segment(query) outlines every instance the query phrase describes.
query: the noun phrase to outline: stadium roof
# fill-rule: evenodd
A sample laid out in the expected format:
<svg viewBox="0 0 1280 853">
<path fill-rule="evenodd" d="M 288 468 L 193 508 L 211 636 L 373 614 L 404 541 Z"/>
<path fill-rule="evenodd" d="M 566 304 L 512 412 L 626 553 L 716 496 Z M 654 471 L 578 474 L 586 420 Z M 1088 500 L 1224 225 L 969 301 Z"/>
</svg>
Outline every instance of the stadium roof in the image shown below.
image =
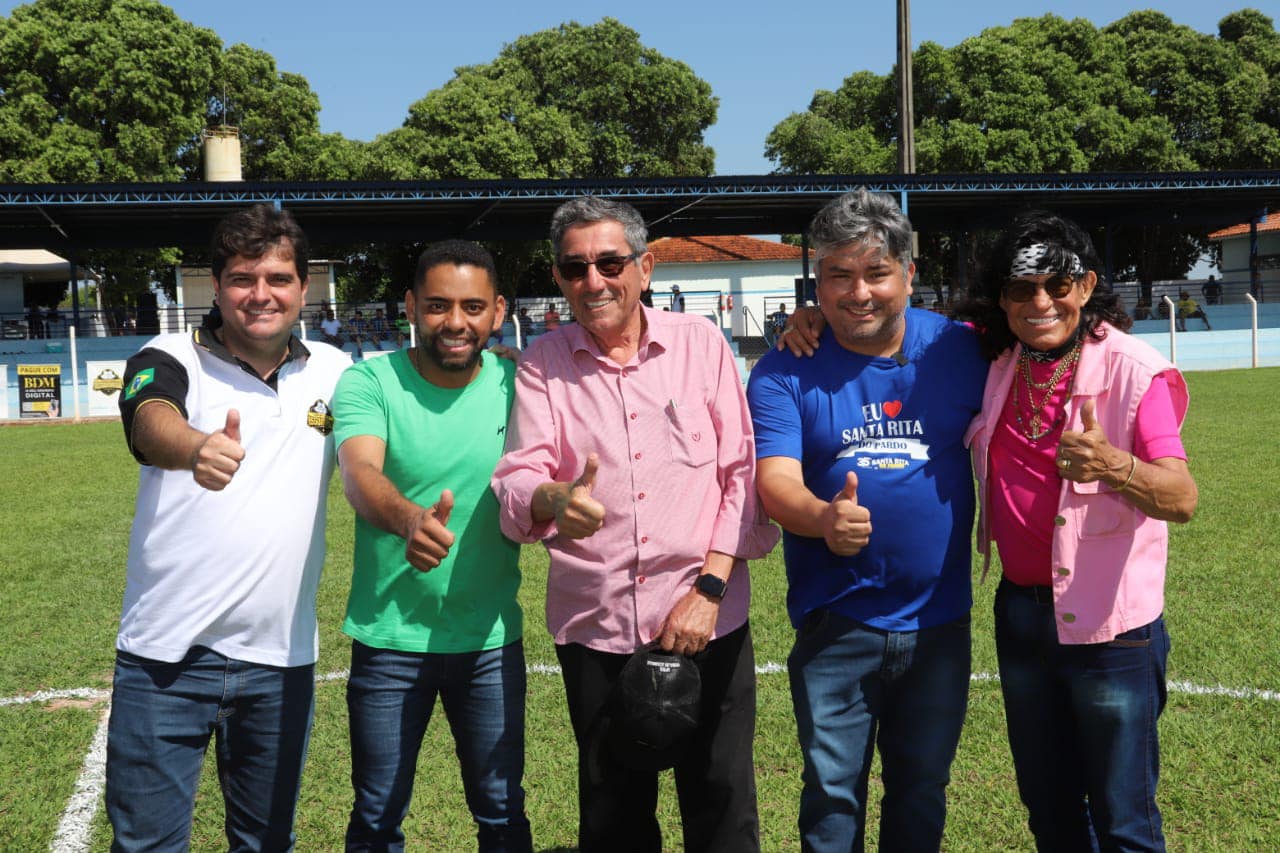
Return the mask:
<svg viewBox="0 0 1280 853">
<path fill-rule="evenodd" d="M 0 248 L 44 248 L 64 254 L 97 247 L 205 247 L 213 223 L 225 213 L 253 202 L 274 202 L 291 210 L 316 244 L 425 240 L 453 237 L 500 240 L 544 238 L 553 209 L 567 198 L 587 193 L 629 201 L 643 213 L 653 236 L 800 233 L 817 208 L 834 195 L 862 186 L 899 196 L 918 231 L 998 226 L 1018 209 L 1046 205 L 1087 225 L 1177 222 L 1212 230 L 1250 219 L 1268 207 L 1280 209 L 1280 170 L 1246 172 L 1036 175 L 799 175 L 652 179 L 395 182 L 239 183 L 0 185 Z"/>
</svg>

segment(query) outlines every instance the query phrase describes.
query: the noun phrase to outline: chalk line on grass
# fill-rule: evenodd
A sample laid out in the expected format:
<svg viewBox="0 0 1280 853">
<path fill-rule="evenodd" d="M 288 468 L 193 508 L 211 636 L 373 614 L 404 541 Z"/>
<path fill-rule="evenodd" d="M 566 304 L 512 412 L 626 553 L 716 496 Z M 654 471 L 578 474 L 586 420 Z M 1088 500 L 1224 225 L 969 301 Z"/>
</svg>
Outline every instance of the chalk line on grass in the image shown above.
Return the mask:
<svg viewBox="0 0 1280 853">
<path fill-rule="evenodd" d="M 102 712 L 89 750 L 85 757 L 74 791 L 65 808 L 50 847 L 51 853 L 81 853 L 89 850 L 93 822 L 100 802 L 105 780 L 106 745 L 111 706 L 108 701 Z"/>
<path fill-rule="evenodd" d="M 50 848 L 55 853 L 80 853 L 89 849 L 91 829 L 105 781 L 105 759 L 107 730 L 110 708 L 109 701 L 104 709 L 73 794 L 69 800 Z M 1202 685 L 1183 680 L 1174 680 L 1167 683 L 1169 692 L 1203 696 L 1212 696 L 1280 702 L 1280 691 L 1256 688 L 1232 688 L 1221 685 Z M 0 697 L 0 707 L 54 701 L 58 699 L 109 699 L 109 690 L 82 688 L 44 691 L 22 696 Z M 527 665 L 527 673 L 539 675 L 558 675 L 562 669 L 556 664 L 535 663 Z M 766 661 L 755 668 L 758 675 L 774 675 L 786 672 L 785 664 Z M 316 675 L 316 682 L 340 681 L 348 677 L 348 670 L 344 669 Z M 970 674 L 972 682 L 999 682 L 998 673 L 975 672 Z"/>
</svg>

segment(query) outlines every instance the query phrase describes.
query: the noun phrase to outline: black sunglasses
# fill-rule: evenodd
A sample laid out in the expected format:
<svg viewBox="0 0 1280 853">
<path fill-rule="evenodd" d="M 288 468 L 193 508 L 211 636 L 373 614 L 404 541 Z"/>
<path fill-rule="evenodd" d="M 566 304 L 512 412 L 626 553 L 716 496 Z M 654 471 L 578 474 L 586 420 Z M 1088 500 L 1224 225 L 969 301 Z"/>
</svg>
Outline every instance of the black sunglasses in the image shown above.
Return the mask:
<svg viewBox="0 0 1280 853">
<path fill-rule="evenodd" d="M 1021 279 L 1005 284 L 1003 288 L 1003 296 L 1010 301 L 1018 303 L 1030 302 L 1035 296 L 1036 290 L 1043 289 L 1051 298 L 1058 299 L 1065 298 L 1072 290 L 1076 283 L 1074 279 L 1066 276 L 1050 278 L 1042 284 L 1035 282 Z"/>
<path fill-rule="evenodd" d="M 605 256 L 592 261 L 573 260 L 556 262 L 556 266 L 563 278 L 569 281 L 576 281 L 586 276 L 588 267 L 595 266 L 601 276 L 612 278 L 621 274 L 628 263 L 638 258 L 642 253 L 637 252 L 624 256 Z"/>
</svg>

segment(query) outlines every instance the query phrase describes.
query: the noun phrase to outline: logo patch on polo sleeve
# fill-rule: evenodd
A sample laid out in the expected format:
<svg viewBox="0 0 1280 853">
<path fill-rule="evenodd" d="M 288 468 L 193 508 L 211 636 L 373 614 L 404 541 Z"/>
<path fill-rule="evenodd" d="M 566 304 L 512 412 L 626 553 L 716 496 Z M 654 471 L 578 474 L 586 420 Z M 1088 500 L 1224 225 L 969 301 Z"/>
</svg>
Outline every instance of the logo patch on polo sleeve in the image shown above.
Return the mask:
<svg viewBox="0 0 1280 853">
<path fill-rule="evenodd" d="M 126 401 L 132 399 L 144 388 L 155 380 L 155 368 L 146 368 L 136 374 L 123 394 Z"/>
<path fill-rule="evenodd" d="M 329 406 L 321 399 L 317 399 L 309 409 L 307 413 L 307 425 L 323 435 L 328 435 L 332 432 L 334 420 Z"/>
</svg>

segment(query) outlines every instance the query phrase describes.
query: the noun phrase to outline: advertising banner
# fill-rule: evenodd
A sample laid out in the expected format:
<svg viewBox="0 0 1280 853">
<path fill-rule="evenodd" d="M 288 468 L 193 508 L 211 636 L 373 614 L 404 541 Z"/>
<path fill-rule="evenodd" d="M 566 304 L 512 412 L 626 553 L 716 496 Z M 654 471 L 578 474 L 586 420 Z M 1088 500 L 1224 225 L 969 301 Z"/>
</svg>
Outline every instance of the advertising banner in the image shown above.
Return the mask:
<svg viewBox="0 0 1280 853">
<path fill-rule="evenodd" d="M 118 398 L 123 386 L 123 378 L 127 362 L 121 360 L 85 362 L 89 384 L 88 401 L 88 416 L 119 415 Z"/>
<path fill-rule="evenodd" d="M 60 417 L 62 413 L 61 406 L 61 365 L 19 364 L 17 368 L 19 399 L 19 418 L 31 418 Z"/>
<path fill-rule="evenodd" d="M 0 364 L 0 396 L 0 420 L 9 419 L 8 382 L 8 364 Z"/>
</svg>

